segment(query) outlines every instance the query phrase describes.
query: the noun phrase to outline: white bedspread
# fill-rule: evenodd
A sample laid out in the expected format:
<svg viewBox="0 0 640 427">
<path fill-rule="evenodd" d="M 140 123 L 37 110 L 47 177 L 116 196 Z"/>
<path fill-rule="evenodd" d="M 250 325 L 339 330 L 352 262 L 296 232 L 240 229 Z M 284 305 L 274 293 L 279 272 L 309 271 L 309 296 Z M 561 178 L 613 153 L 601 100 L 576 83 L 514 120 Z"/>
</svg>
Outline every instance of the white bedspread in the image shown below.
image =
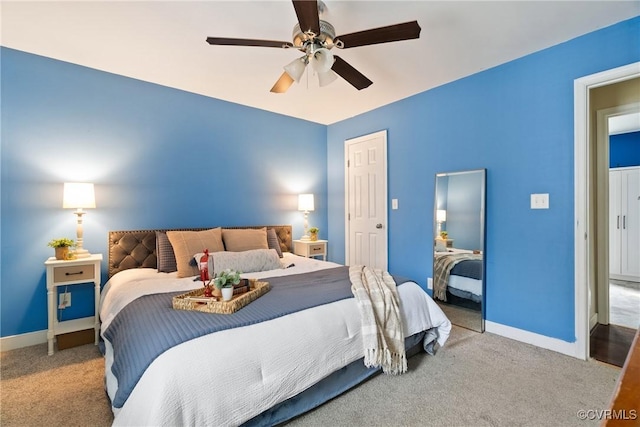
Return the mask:
<svg viewBox="0 0 640 427">
<path fill-rule="evenodd" d="M 363 353 L 359 312 L 355 300 L 351 298 L 301 311 L 254 325 L 222 331 L 185 342 L 165 352 L 150 365 L 121 409 L 114 408 L 114 425 L 207 425 L 216 426 L 241 424 L 273 406 L 303 391 L 333 372 L 362 357 Z M 106 329 L 117 313 L 128 303 L 141 295 L 193 289 L 200 285 L 191 278 L 178 279 L 174 273 L 159 273 L 154 269 L 136 269 L 120 272 L 108 281 L 102 293 L 101 310 L 102 330 Z M 438 328 L 438 343 L 443 346 L 450 333 L 451 323 L 431 298 L 416 283 L 407 283 L 398 287 L 405 337 L 433 327 Z M 282 265 L 296 264 L 289 268 L 258 273 L 244 274 L 243 277 L 254 278 L 294 274 L 338 266 L 338 264 L 300 257 L 286 253 Z M 117 381 L 111 372 L 113 357 L 111 345 L 106 341 L 105 367 L 107 392 L 112 399 L 117 388 Z"/>
</svg>

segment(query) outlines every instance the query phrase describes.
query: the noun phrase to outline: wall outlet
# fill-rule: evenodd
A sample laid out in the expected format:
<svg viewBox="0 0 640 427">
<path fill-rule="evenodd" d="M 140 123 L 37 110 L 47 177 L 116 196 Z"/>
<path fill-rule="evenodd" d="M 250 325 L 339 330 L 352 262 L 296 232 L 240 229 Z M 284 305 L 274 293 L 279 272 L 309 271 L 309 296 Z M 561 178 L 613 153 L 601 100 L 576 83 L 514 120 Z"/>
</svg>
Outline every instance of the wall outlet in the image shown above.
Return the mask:
<svg viewBox="0 0 640 427">
<path fill-rule="evenodd" d="M 531 209 L 549 209 L 549 196 L 548 192 L 543 194 L 531 194 Z"/>
<path fill-rule="evenodd" d="M 427 281 L 427 288 L 430 290 L 434 289 L 433 288 L 433 283 L 432 278 L 428 278 Z"/>
<path fill-rule="evenodd" d="M 59 294 L 59 304 L 58 308 L 60 309 L 64 309 L 71 306 L 71 294 L 70 292 L 67 292 Z"/>
</svg>

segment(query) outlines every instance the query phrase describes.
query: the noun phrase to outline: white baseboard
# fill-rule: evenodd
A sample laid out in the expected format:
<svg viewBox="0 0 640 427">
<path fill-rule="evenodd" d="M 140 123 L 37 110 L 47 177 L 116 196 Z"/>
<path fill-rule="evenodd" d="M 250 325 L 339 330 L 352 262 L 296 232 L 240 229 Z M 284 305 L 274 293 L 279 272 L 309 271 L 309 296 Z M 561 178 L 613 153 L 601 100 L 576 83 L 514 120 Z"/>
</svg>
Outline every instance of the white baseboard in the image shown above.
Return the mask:
<svg viewBox="0 0 640 427">
<path fill-rule="evenodd" d="M 508 338 L 533 345 L 539 347 L 558 352 L 573 357 L 580 358 L 576 342 L 568 342 L 516 328 L 485 320 L 485 331 Z"/>
<path fill-rule="evenodd" d="M 6 351 L 35 345 L 45 343 L 47 342 L 47 330 L 33 332 L 0 338 L 0 351 Z"/>
</svg>

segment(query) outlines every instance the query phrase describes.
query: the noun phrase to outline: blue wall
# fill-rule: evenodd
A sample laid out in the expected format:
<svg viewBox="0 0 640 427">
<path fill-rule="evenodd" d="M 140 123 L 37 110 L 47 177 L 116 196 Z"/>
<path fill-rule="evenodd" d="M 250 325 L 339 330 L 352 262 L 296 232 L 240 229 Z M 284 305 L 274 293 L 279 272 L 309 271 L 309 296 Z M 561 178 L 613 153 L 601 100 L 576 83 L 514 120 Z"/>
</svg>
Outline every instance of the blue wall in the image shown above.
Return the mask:
<svg viewBox="0 0 640 427">
<path fill-rule="evenodd" d="M 574 131 L 574 79 L 631 63 L 640 61 L 640 17 L 618 24 L 335 124 L 328 128 L 329 249 L 337 261 L 344 260 L 344 158 L 344 140 L 386 129 L 388 134 L 389 199 L 399 198 L 399 210 L 389 210 L 389 268 L 391 272 L 414 278 L 426 287 L 426 279 L 432 276 L 434 176 L 438 172 L 487 168 L 486 317 L 490 321 L 574 343 Z M 550 210 L 530 210 L 531 193 L 550 193 Z"/>
<path fill-rule="evenodd" d="M 610 167 L 613 168 L 635 166 L 640 165 L 640 132 L 630 132 L 628 133 L 613 135 L 609 136 L 610 146 Z"/>
<path fill-rule="evenodd" d="M 44 261 L 54 252 L 46 243 L 56 237 L 75 237 L 75 217 L 70 210 L 62 210 L 62 188 L 65 181 L 87 181 L 95 183 L 97 208 L 88 211 L 84 218 L 84 245 L 90 252 L 104 254 L 103 273 L 106 269 L 107 234 L 109 230 L 146 228 L 201 227 L 223 225 L 294 224 L 294 234 L 303 234 L 303 217 L 297 210 L 297 193 L 315 193 L 316 209 L 310 216 L 310 224 L 327 231 L 326 126 L 250 108 L 9 49 L 2 47 L 1 178 L 1 337 L 47 329 L 47 317 Z M 65 319 L 93 314 L 91 286 L 77 290 L 72 287 L 72 306 L 62 313 Z M 318 161 L 301 163 L 299 158 L 314 157 Z"/>
</svg>

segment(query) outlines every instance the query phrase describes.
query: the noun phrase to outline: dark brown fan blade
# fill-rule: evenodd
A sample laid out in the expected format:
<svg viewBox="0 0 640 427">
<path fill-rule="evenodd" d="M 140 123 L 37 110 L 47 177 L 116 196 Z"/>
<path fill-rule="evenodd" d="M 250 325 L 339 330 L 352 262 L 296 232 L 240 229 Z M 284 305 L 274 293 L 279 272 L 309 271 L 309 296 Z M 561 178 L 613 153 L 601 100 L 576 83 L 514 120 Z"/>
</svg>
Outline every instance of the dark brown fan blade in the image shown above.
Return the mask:
<svg viewBox="0 0 640 427">
<path fill-rule="evenodd" d="M 361 90 L 370 86 L 373 82 L 366 77 L 353 67 L 341 58 L 334 55 L 335 60 L 333 65 L 331 69 L 339 75 L 358 90 Z"/>
<path fill-rule="evenodd" d="M 292 84 L 293 84 L 294 80 L 295 79 L 291 78 L 287 72 L 284 72 L 278 80 L 274 85 L 270 91 L 274 93 L 285 93 Z"/>
<path fill-rule="evenodd" d="M 288 48 L 293 47 L 293 44 L 289 42 L 279 41 L 252 39 L 226 38 L 211 37 L 207 37 L 206 41 L 212 45 L 220 45 L 243 46 L 269 47 L 280 48 Z"/>
<path fill-rule="evenodd" d="M 297 16 L 301 31 L 304 33 L 311 31 L 316 35 L 320 35 L 320 29 L 318 7 L 317 1 L 305 0 L 293 0 L 293 5 Z"/>
<path fill-rule="evenodd" d="M 416 21 L 414 21 L 367 30 L 343 35 L 335 37 L 335 43 L 342 42 L 343 46 L 337 46 L 343 48 L 348 48 L 398 41 L 413 39 L 419 38 L 421 28 Z"/>
</svg>

